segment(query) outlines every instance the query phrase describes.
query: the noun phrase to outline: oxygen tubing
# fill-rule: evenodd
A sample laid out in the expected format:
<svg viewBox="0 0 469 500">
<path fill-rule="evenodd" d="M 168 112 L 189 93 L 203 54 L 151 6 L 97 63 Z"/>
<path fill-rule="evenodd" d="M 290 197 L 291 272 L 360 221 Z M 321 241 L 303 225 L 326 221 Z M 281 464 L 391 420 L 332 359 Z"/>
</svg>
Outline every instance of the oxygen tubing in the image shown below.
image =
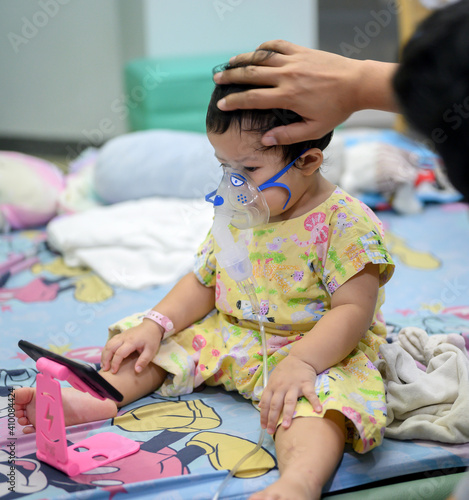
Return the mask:
<svg viewBox="0 0 469 500">
<path fill-rule="evenodd" d="M 252 307 L 252 312 L 257 315 L 259 322 L 259 328 L 261 336 L 263 361 L 263 386 L 266 387 L 268 380 L 268 365 L 267 361 L 268 357 L 267 350 L 267 345 L 264 326 L 265 317 L 260 314 L 260 308 L 255 291 L 255 286 L 252 275 L 250 278 L 238 283 L 238 284 L 245 292 L 249 297 Z M 221 492 L 222 492 L 228 483 L 234 476 L 244 462 L 249 458 L 257 453 L 261 448 L 265 438 L 265 429 L 261 429 L 261 430 L 258 442 L 254 449 L 249 452 L 236 463 L 222 482 L 211 500 L 219 500 Z"/>
</svg>

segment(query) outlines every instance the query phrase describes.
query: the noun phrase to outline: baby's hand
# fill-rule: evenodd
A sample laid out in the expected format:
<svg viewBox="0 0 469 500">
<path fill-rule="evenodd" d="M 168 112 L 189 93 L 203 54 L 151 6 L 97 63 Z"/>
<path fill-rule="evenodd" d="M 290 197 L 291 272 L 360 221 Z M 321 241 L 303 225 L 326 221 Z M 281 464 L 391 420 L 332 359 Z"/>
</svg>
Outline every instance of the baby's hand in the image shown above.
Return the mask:
<svg viewBox="0 0 469 500">
<path fill-rule="evenodd" d="M 268 434 L 274 434 L 276 430 L 279 417 L 283 410 L 282 427 L 287 428 L 290 426 L 298 398 L 304 396 L 308 399 L 317 413 L 322 412 L 322 407 L 316 393 L 315 388 L 316 372 L 312 366 L 290 353 L 286 358 L 282 360 L 271 374 L 268 381 L 267 387 L 264 389 L 260 403 L 261 413 L 261 427 L 267 430 Z"/>
<path fill-rule="evenodd" d="M 144 320 L 142 324 L 138 325 L 112 337 L 106 344 L 102 352 L 101 359 L 101 367 L 103 371 L 111 370 L 112 373 L 117 373 L 121 363 L 124 359 L 134 352 L 140 353 L 135 365 L 135 370 L 138 374 L 144 369 L 157 353 L 164 333 L 162 328 L 149 320 Z"/>
</svg>

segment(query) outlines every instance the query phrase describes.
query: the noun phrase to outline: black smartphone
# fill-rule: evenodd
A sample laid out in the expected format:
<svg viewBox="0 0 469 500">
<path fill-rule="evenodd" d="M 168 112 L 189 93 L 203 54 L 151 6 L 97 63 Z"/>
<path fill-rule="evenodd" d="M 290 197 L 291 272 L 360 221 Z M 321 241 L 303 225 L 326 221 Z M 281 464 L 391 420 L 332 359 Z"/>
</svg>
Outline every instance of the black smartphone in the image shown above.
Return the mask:
<svg viewBox="0 0 469 500">
<path fill-rule="evenodd" d="M 120 403 L 123 399 L 123 395 L 116 389 L 93 368 L 86 364 L 65 357 L 43 348 L 25 340 L 20 340 L 17 345 L 29 356 L 36 361 L 40 358 L 44 357 L 68 367 L 72 372 L 92 389 L 101 396 L 111 399 Z"/>
</svg>

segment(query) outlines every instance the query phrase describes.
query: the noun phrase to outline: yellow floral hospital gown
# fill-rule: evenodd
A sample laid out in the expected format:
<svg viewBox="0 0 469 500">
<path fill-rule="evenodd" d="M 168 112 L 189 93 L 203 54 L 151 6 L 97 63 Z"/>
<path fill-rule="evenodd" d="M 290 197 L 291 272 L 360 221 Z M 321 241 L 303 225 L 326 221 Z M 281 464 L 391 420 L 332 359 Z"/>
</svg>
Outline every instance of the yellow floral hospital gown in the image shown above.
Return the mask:
<svg viewBox="0 0 469 500">
<path fill-rule="evenodd" d="M 322 416 L 328 410 L 338 410 L 346 416 L 348 440 L 357 452 L 366 452 L 381 442 L 384 431 L 386 416 L 384 385 L 380 375 L 373 363 L 377 358 L 380 345 L 385 342 L 386 329 L 380 310 L 384 297 L 383 286 L 393 274 L 394 266 L 383 240 L 382 223 L 365 204 L 337 188 L 331 196 L 309 213 L 294 219 L 266 224 L 254 229 L 242 231 L 232 228 L 235 239 L 243 239 L 248 246 L 261 312 L 265 315 L 269 373 L 286 357 L 292 345 L 306 335 L 331 307 L 331 297 L 335 290 L 371 262 L 379 266 L 380 290 L 372 325 L 353 352 L 339 363 L 318 375 L 316 382 L 316 391 L 323 406 Z M 153 362 L 166 369 L 169 375 L 158 392 L 169 397 L 188 393 L 201 384 L 223 386 L 228 390 L 235 390 L 256 404 L 262 395 L 262 347 L 258 324 L 253 316 L 250 302 L 246 295 L 241 295 L 235 282 L 217 265 L 215 254 L 219 250 L 210 232 L 197 252 L 194 272 L 203 284 L 216 287 L 216 309 L 201 321 L 163 341 Z M 144 312 L 124 319 L 110 327 L 111 336 L 142 321 Z M 297 402 L 295 416 L 318 416 L 304 397 Z"/>
</svg>

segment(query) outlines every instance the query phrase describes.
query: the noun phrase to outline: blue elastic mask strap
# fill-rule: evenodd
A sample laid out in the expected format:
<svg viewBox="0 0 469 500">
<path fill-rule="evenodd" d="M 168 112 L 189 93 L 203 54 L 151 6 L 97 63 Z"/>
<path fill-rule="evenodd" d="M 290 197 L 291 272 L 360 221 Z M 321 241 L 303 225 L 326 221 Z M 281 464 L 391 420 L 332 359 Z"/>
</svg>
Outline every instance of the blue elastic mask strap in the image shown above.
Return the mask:
<svg viewBox="0 0 469 500">
<path fill-rule="evenodd" d="M 212 203 L 214 203 L 214 198 L 216 194 L 217 190 L 216 188 L 215 190 L 205 195 L 205 201 Z"/>
<path fill-rule="evenodd" d="M 290 200 L 291 196 L 291 191 L 289 187 L 285 184 L 276 182 L 279 178 L 285 174 L 294 164 L 309 148 L 302 151 L 300 155 L 288 164 L 285 167 L 272 177 L 258 187 L 259 190 L 262 191 L 270 187 L 281 187 L 287 190 L 289 194 L 288 198 L 283 208 L 284 210 Z"/>
</svg>

